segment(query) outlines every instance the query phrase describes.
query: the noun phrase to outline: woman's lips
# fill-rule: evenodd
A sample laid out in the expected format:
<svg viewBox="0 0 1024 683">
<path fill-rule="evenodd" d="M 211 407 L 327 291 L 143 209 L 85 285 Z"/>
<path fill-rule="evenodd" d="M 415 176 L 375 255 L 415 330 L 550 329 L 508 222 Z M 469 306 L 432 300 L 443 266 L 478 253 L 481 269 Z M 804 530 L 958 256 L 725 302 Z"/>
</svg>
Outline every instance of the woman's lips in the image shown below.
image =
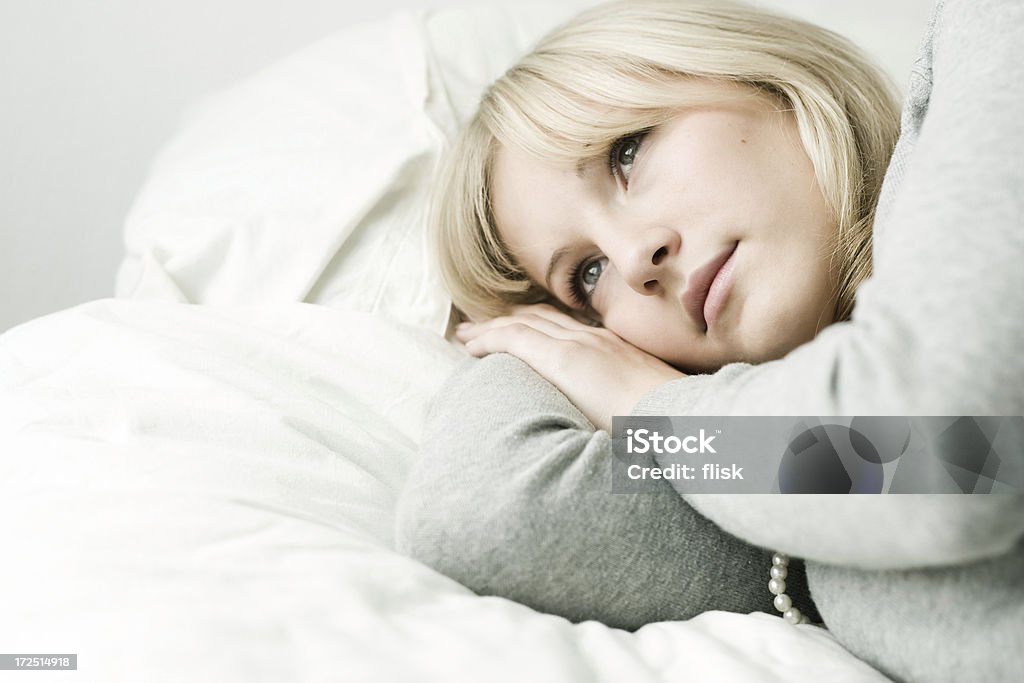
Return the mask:
<svg viewBox="0 0 1024 683">
<path fill-rule="evenodd" d="M 684 307 L 702 331 L 707 331 L 709 323 L 713 322 L 724 303 L 731 281 L 732 264 L 730 261 L 738 246 L 738 241 L 692 273 L 690 283 L 682 298 Z"/>
</svg>

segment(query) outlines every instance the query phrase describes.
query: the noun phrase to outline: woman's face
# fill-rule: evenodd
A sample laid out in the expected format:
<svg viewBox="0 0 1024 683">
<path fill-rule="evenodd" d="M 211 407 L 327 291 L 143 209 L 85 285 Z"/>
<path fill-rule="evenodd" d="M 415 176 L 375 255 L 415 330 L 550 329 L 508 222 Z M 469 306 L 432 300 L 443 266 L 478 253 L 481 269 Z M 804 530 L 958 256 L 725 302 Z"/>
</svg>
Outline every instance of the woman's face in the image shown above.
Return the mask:
<svg viewBox="0 0 1024 683">
<path fill-rule="evenodd" d="M 617 141 L 608 158 L 573 169 L 548 165 L 516 149 L 500 147 L 493 163 L 492 207 L 500 236 L 528 274 L 562 302 L 595 318 L 626 341 L 686 371 L 711 371 L 733 361 L 760 362 L 781 357 L 834 320 L 836 274 L 830 266 L 829 249 L 835 230 L 792 117 L 767 98 L 758 96 L 685 110 L 663 126 Z M 706 82 L 685 84 L 681 87 L 717 88 L 735 94 L 734 87 Z"/>
</svg>

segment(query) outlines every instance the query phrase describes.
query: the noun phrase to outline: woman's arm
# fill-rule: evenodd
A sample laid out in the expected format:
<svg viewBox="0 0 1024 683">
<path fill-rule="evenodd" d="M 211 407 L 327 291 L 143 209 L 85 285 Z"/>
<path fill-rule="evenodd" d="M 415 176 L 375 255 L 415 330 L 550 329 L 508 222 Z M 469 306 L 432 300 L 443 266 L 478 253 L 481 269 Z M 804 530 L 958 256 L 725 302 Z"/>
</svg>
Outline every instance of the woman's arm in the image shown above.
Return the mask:
<svg viewBox="0 0 1024 683">
<path fill-rule="evenodd" d="M 716 374 L 667 383 L 646 395 L 635 408 L 641 414 L 782 415 L 1023 415 L 1024 407 L 1024 205 L 1024 89 L 1024 6 L 1007 0 L 949 0 L 938 7 L 914 72 L 904 112 L 901 138 L 887 176 L 875 232 L 875 275 L 860 288 L 853 321 L 828 328 L 817 338 L 780 361 L 757 366 L 731 365 Z M 1024 501 L 1021 496 L 893 496 L 878 498 L 684 495 L 697 509 L 740 537 L 809 558 L 864 567 L 899 567 L 964 561 L 1004 553 L 1024 531 Z M 1024 443 L 1015 452 L 1024 459 Z"/>
<path fill-rule="evenodd" d="M 396 548 L 484 595 L 498 595 L 577 621 L 592 619 L 630 630 L 654 621 L 686 619 L 708 610 L 774 612 L 766 583 L 771 552 L 747 544 L 721 531 L 682 500 L 667 484 L 661 493 L 613 494 L 611 488 L 612 447 L 607 432 L 599 431 L 558 391 L 523 362 L 508 354 L 495 354 L 481 360 L 471 360 L 458 370 L 436 398 L 426 424 L 420 458 L 401 494 L 396 517 Z M 801 564 L 792 565 L 789 592 L 797 606 L 813 620 Z"/>
<path fill-rule="evenodd" d="M 1017 86 L 1024 77 L 1024 6 L 1011 0 L 948 0 L 934 18 L 934 38 L 927 40 L 914 71 L 903 117 L 903 131 L 885 182 L 874 239 L 874 275 L 859 288 L 853 322 L 834 325 L 784 359 L 755 367 L 734 365 L 717 374 L 686 379 L 684 389 L 666 387 L 641 401 L 644 412 L 669 410 L 703 414 L 940 415 L 1021 415 L 1024 409 L 1024 257 L 1024 89 Z"/>
</svg>

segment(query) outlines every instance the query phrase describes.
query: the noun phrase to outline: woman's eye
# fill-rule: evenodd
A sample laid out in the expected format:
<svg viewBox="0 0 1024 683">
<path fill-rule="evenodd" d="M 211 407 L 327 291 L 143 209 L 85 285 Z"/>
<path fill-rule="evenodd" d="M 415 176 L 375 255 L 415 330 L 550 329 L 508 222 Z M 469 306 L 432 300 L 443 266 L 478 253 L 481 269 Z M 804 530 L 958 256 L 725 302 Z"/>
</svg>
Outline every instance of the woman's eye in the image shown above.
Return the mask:
<svg viewBox="0 0 1024 683">
<path fill-rule="evenodd" d="M 570 288 L 573 300 L 579 305 L 588 307 L 592 295 L 607 264 L 607 258 L 602 257 L 589 261 L 581 262 L 573 271 L 571 279 Z"/>
<path fill-rule="evenodd" d="M 646 131 L 620 138 L 612 146 L 609 156 L 609 164 L 612 175 L 623 180 L 627 185 L 634 161 L 639 150 Z"/>
<path fill-rule="evenodd" d="M 584 287 L 590 288 L 592 289 L 596 285 L 604 267 L 601 260 L 595 260 L 585 266 L 581 275 L 581 281 Z"/>
</svg>

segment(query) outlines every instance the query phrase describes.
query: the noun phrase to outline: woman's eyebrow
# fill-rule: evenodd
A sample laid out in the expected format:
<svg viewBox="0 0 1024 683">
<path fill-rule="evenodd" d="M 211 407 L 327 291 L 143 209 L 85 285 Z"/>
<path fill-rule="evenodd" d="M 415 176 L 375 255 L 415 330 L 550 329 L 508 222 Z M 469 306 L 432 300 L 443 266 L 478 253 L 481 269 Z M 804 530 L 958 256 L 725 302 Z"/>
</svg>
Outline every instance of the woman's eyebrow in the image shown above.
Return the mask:
<svg viewBox="0 0 1024 683">
<path fill-rule="evenodd" d="M 554 293 L 554 288 L 551 281 L 552 275 L 557 267 L 560 260 L 570 252 L 570 247 L 561 247 L 553 252 L 550 258 L 547 270 L 545 276 L 545 280 L 548 291 Z"/>
</svg>

